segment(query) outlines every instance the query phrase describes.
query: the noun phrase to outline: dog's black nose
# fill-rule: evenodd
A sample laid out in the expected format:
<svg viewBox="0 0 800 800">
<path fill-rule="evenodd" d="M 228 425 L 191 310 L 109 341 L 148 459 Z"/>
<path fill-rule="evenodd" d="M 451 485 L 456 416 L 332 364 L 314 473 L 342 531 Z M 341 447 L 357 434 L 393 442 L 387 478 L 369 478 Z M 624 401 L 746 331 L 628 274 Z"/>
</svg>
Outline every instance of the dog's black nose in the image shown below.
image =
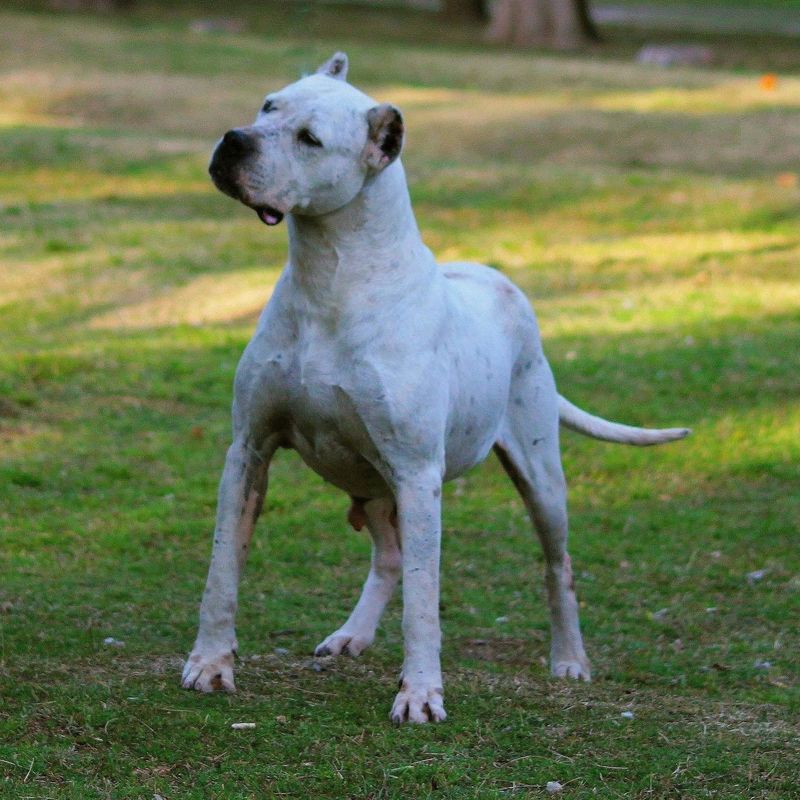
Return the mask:
<svg viewBox="0 0 800 800">
<path fill-rule="evenodd" d="M 245 132 L 240 129 L 231 129 L 224 134 L 221 145 L 229 155 L 244 155 L 254 150 L 255 145 L 252 135 Z"/>
<path fill-rule="evenodd" d="M 247 129 L 231 129 L 224 134 L 214 151 L 209 166 L 209 172 L 215 185 L 222 191 L 230 196 L 238 198 L 240 194 L 238 183 L 241 170 L 251 156 L 257 153 L 258 146 L 255 134 Z"/>
</svg>

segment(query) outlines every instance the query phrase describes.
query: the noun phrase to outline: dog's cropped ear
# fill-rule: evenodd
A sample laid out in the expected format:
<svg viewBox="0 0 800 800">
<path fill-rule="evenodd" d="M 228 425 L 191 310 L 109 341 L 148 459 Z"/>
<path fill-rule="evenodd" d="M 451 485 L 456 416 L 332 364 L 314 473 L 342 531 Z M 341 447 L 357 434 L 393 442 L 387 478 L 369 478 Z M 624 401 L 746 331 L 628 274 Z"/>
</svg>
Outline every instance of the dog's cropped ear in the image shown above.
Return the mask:
<svg viewBox="0 0 800 800">
<path fill-rule="evenodd" d="M 345 82 L 348 69 L 348 58 L 346 54 L 342 52 L 336 52 L 332 57 L 318 68 L 316 72 Z"/>
<path fill-rule="evenodd" d="M 370 109 L 367 113 L 367 120 L 369 128 L 365 154 L 367 165 L 374 170 L 381 170 L 394 161 L 399 155 L 402 148 L 404 132 L 404 126 L 402 116 L 398 109 L 388 104 L 381 104 Z"/>
</svg>

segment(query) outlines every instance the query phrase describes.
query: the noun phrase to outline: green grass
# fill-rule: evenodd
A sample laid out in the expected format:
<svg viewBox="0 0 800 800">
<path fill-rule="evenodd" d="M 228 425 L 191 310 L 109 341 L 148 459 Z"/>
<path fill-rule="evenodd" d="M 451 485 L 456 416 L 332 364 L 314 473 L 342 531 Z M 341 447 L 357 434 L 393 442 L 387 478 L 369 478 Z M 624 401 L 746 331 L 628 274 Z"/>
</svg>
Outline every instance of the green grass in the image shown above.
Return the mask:
<svg viewBox="0 0 800 800">
<path fill-rule="evenodd" d="M 3 12 L 0 16 L 0 661 L 0 797 L 11 799 L 353 797 L 540 797 L 548 780 L 559 780 L 569 798 L 793 798 L 800 769 L 798 647 L 800 460 L 797 136 L 800 132 L 800 79 L 785 40 L 736 40 L 726 69 L 664 71 L 630 64 L 628 42 L 572 58 L 485 49 L 467 29 L 435 44 L 420 15 L 318 10 L 304 28 L 289 11 L 268 9 L 246 34 L 201 36 L 186 31 L 184 9 L 148 22 L 147 11 L 122 18 Z M 594 684 L 566 686 L 549 680 L 540 558 L 519 500 L 493 460 L 446 490 L 442 612 L 449 721 L 438 727 L 393 729 L 386 719 L 402 654 L 398 602 L 392 605 L 375 644 L 360 660 L 315 665 L 308 653 L 347 614 L 366 572 L 369 545 L 344 522 L 348 503 L 286 452 L 277 460 L 242 590 L 238 695 L 205 697 L 178 689 L 181 659 L 191 645 L 208 558 L 216 485 L 228 439 L 232 371 L 285 256 L 285 227 L 271 231 L 211 188 L 204 171 L 211 144 L 227 126 L 249 120 L 262 97 L 346 44 L 354 83 L 404 108 L 409 128 L 405 161 L 424 238 L 444 258 L 481 258 L 510 275 L 532 297 L 562 392 L 602 415 L 642 424 L 689 424 L 695 436 L 668 448 L 639 451 L 564 436 L 563 451 L 571 492 L 572 547 Z M 777 60 L 786 64 L 772 93 L 760 89 L 758 75 Z M 233 732 L 235 721 L 256 721 L 255 731 Z"/>
<path fill-rule="evenodd" d="M 730 9 L 743 9 L 752 10 L 762 8 L 786 10 L 795 10 L 800 9 L 800 0 L 759 0 L 755 2 L 751 0 L 615 0 L 614 5 L 630 5 L 640 7 L 678 7 L 690 9 L 694 8 L 703 9 L 709 8 Z M 597 2 L 593 5 L 604 5 L 605 3 Z"/>
</svg>

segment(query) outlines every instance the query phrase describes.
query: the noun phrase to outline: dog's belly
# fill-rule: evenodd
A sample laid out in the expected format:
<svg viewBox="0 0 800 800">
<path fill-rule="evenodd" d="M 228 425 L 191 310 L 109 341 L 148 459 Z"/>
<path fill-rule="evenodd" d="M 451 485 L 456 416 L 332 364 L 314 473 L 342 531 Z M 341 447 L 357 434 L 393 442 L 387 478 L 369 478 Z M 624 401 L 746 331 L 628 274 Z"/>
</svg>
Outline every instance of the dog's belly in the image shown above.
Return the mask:
<svg viewBox="0 0 800 800">
<path fill-rule="evenodd" d="M 325 426 L 303 426 L 302 431 L 297 424 L 292 424 L 289 436 L 290 446 L 297 451 L 304 463 L 325 480 L 354 497 L 371 498 L 386 496 L 391 493 L 380 475 L 368 461 L 354 448 L 345 442 L 336 431 Z"/>
<path fill-rule="evenodd" d="M 390 496 L 392 492 L 375 468 L 359 453 L 334 433 L 316 432 L 308 436 L 294 426 L 289 436 L 290 446 L 297 451 L 304 463 L 322 478 L 352 496 L 362 498 L 374 498 Z M 496 437 L 484 435 L 481 441 L 476 441 L 468 435 L 463 437 L 457 434 L 446 449 L 445 482 L 454 479 L 485 459 Z"/>
<path fill-rule="evenodd" d="M 354 497 L 371 498 L 390 496 L 392 492 L 382 477 L 358 446 L 359 434 L 351 430 L 354 426 L 334 417 L 320 414 L 314 418 L 296 415 L 290 424 L 287 437 L 290 447 L 297 451 L 304 463 L 325 480 Z M 485 459 L 495 441 L 501 415 L 496 412 L 490 416 L 476 419 L 467 415 L 452 425 L 446 433 L 445 448 L 444 480 L 449 482 Z"/>
</svg>

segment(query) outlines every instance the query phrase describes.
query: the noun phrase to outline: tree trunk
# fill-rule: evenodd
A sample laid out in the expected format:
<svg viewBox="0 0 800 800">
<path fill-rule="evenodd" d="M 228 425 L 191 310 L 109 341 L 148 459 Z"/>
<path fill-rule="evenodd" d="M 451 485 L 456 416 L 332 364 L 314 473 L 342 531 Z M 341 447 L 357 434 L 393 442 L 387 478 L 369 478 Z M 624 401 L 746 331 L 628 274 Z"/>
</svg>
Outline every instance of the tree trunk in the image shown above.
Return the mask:
<svg viewBox="0 0 800 800">
<path fill-rule="evenodd" d="M 589 40 L 595 42 L 600 42 L 602 38 L 598 29 L 591 15 L 589 0 L 576 0 L 581 28 L 585 37 Z"/>
<path fill-rule="evenodd" d="M 441 10 L 443 16 L 454 21 L 462 21 L 485 22 L 488 18 L 488 14 L 486 6 L 483 0 L 443 0 Z"/>
<path fill-rule="evenodd" d="M 578 10 L 578 3 L 573 0 L 551 0 L 550 9 L 553 26 L 552 31 L 552 43 L 555 48 L 563 50 L 575 50 L 585 43 Z"/>
<path fill-rule="evenodd" d="M 547 46 L 565 50 L 578 48 L 599 37 L 589 14 L 588 0 L 499 0 L 495 5 L 487 35 L 490 41 L 522 47 Z"/>
</svg>

